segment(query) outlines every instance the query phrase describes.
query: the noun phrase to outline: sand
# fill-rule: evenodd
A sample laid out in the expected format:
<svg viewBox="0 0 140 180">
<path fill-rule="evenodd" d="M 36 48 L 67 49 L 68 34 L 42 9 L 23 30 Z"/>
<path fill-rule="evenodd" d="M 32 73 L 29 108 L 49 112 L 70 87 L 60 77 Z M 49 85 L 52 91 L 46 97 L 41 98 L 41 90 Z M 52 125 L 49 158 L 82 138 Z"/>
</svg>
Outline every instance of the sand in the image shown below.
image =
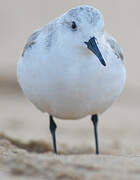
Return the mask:
<svg viewBox="0 0 140 180">
<path fill-rule="evenodd" d="M 50 147 L 48 149 L 49 151 L 46 150 L 47 145 L 43 143 L 42 145 L 36 142 L 36 146 L 43 146 L 46 152 L 42 153 L 33 148 L 33 152 L 27 151 L 29 144 L 24 144 L 24 147 L 17 147 L 18 145 L 14 145 L 11 141 L 6 139 L 8 138 L 1 135 L 0 138 L 0 177 L 7 180 L 32 179 L 42 180 L 46 179 L 53 180 L 82 180 L 86 179 L 90 180 L 95 179 L 103 179 L 110 180 L 114 179 L 116 180 L 123 179 L 132 180 L 140 178 L 140 170 L 139 166 L 140 160 L 140 156 L 127 155 L 123 156 L 102 155 L 86 154 L 65 155 L 61 154 L 60 155 L 56 155 L 51 152 Z"/>
</svg>

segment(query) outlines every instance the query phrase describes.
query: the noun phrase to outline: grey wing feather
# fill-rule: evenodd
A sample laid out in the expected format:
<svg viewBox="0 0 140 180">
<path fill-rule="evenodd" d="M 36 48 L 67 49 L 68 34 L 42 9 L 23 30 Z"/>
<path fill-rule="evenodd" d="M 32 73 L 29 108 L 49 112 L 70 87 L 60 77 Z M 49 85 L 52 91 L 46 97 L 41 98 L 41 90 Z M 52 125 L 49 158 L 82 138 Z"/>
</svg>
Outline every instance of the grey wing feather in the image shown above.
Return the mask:
<svg viewBox="0 0 140 180">
<path fill-rule="evenodd" d="M 33 46 L 36 42 L 36 40 L 41 31 L 42 30 L 36 30 L 36 31 L 32 33 L 30 37 L 29 37 L 25 46 L 23 50 L 22 56 L 24 56 L 25 51 Z"/>
<path fill-rule="evenodd" d="M 114 53 L 117 57 L 123 61 L 124 59 L 123 52 L 116 40 L 111 36 L 107 33 L 105 33 L 105 38 L 108 43 L 114 52 Z"/>
</svg>

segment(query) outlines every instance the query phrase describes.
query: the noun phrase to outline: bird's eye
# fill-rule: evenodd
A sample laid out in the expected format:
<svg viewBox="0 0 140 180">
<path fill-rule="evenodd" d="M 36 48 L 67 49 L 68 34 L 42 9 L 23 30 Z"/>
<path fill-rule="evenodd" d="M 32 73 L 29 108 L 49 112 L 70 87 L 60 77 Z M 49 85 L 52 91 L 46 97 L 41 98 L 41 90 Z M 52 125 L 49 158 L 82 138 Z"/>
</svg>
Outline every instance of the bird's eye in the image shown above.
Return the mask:
<svg viewBox="0 0 140 180">
<path fill-rule="evenodd" d="M 75 22 L 73 20 L 72 22 L 72 26 L 71 26 L 73 30 L 76 30 L 77 28 L 77 26 Z"/>
</svg>

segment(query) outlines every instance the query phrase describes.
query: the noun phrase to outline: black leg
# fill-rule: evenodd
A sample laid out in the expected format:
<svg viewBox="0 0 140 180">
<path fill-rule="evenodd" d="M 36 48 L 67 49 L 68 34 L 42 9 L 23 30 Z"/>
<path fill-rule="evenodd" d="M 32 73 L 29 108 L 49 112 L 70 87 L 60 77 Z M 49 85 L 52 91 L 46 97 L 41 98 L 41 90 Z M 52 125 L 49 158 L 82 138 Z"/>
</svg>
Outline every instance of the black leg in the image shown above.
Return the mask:
<svg viewBox="0 0 140 180">
<path fill-rule="evenodd" d="M 98 131 L 97 127 L 98 123 L 98 118 L 97 113 L 96 115 L 92 115 L 91 119 L 93 123 L 94 127 L 95 143 L 96 147 L 96 154 L 99 154 L 99 150 L 98 141 Z"/>
<path fill-rule="evenodd" d="M 55 154 L 57 154 L 56 140 L 55 132 L 57 127 L 53 119 L 53 116 L 50 115 L 49 117 L 50 119 L 50 131 L 52 136 L 53 144 L 53 149 Z"/>
</svg>

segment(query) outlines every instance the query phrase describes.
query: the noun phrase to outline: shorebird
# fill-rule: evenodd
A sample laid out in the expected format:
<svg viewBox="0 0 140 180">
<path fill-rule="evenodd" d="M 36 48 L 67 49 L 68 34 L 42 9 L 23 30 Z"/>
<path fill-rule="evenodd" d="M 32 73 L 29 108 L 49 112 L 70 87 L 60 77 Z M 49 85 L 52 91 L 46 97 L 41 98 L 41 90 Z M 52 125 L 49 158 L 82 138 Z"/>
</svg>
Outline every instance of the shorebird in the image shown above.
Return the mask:
<svg viewBox="0 0 140 180">
<path fill-rule="evenodd" d="M 100 11 L 93 7 L 85 5 L 83 5 L 70 9 L 70 10 L 43 27 L 33 32 L 27 41 L 21 57 L 18 63 L 17 69 L 18 81 L 25 95 L 35 106 L 43 112 L 47 112 L 49 114 L 50 124 L 50 131 L 52 136 L 54 153 L 57 153 L 56 138 L 55 132 L 57 127 L 53 117 L 63 119 L 79 119 L 84 117 L 90 115 L 93 123 L 94 129 L 96 152 L 96 154 L 99 154 L 98 138 L 98 116 L 111 106 L 112 104 L 120 94 L 123 88 L 125 81 L 125 69 L 123 61 L 123 54 L 121 49 L 115 39 L 104 31 L 104 21 L 103 16 Z"/>
</svg>

